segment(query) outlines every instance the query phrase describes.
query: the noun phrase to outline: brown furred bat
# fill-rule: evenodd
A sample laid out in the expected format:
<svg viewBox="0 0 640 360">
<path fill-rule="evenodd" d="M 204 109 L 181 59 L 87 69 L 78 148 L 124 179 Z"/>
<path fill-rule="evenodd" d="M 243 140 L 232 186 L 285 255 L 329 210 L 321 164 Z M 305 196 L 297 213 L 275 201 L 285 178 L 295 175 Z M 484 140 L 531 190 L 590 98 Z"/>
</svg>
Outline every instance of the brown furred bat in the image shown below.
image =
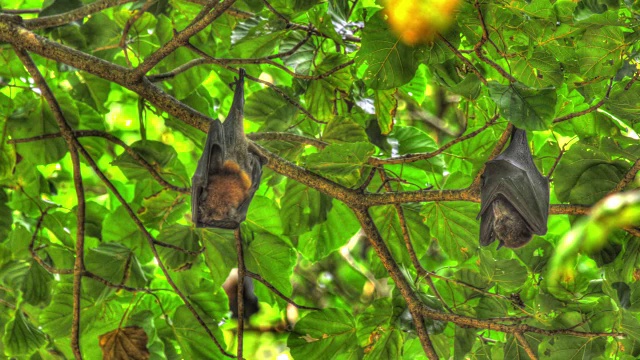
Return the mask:
<svg viewBox="0 0 640 360">
<path fill-rule="evenodd" d="M 480 245 L 485 246 L 490 244 L 497 238 L 499 242 L 499 247 L 519 248 L 528 243 L 534 234 L 543 235 L 547 233 L 547 223 L 549 208 L 549 180 L 538 171 L 534 163 L 527 141 L 526 131 L 515 128 L 512 134 L 511 141 L 506 150 L 494 159 L 487 162 L 482 178 L 481 193 L 481 209 L 478 215 L 481 219 L 480 234 Z"/>
<path fill-rule="evenodd" d="M 244 91 L 244 69 L 240 69 L 230 112 L 223 123 L 216 119 L 211 122 L 202 156 L 199 160 L 195 173 L 192 179 L 192 218 L 197 227 L 222 228 L 230 229 L 237 228 L 241 222 L 245 220 L 247 211 L 252 198 L 259 185 L 262 173 L 262 158 L 248 151 L 248 142 L 245 137 L 243 125 Z"/>
</svg>

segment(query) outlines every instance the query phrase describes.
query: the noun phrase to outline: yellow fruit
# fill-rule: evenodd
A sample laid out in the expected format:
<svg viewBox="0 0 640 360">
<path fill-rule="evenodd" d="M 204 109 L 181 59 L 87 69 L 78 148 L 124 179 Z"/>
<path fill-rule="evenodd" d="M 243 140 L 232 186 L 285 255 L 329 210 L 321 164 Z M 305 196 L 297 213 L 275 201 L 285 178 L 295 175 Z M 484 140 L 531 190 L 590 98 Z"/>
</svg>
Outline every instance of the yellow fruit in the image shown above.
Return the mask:
<svg viewBox="0 0 640 360">
<path fill-rule="evenodd" d="M 405 43 L 410 45 L 430 43 L 435 39 L 436 34 L 443 32 L 452 24 L 460 0 L 387 0 L 385 5 L 384 12 L 393 32 Z"/>
</svg>

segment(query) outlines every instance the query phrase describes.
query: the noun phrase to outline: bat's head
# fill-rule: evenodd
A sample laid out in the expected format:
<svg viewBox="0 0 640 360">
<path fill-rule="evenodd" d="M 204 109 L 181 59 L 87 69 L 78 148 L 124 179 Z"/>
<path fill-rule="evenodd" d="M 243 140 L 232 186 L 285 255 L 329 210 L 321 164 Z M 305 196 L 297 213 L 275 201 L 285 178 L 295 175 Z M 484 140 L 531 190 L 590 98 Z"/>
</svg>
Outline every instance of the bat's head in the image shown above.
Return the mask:
<svg viewBox="0 0 640 360">
<path fill-rule="evenodd" d="M 494 215 L 493 232 L 500 241 L 500 245 L 510 248 L 518 248 L 527 244 L 531 239 L 533 234 L 525 220 L 508 200 L 499 197 L 492 203 L 492 210 Z"/>
</svg>

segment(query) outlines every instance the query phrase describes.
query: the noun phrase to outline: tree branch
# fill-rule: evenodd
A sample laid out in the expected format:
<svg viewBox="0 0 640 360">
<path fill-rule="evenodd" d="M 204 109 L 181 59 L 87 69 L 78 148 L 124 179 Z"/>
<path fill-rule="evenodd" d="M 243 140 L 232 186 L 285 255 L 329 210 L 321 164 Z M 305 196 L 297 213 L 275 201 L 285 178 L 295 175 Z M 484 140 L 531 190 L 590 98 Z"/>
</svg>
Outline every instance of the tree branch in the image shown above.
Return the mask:
<svg viewBox="0 0 640 360">
<path fill-rule="evenodd" d="M 610 194 L 622 191 L 623 189 L 633 181 L 640 170 L 640 159 L 638 159 L 624 176 L 621 180 L 616 186 L 609 194 Z"/>
<path fill-rule="evenodd" d="M 526 339 L 522 333 L 516 332 L 514 334 L 515 337 L 524 349 L 527 354 L 531 360 L 538 360 L 537 356 L 536 356 L 534 351 L 526 340 Z"/>
</svg>

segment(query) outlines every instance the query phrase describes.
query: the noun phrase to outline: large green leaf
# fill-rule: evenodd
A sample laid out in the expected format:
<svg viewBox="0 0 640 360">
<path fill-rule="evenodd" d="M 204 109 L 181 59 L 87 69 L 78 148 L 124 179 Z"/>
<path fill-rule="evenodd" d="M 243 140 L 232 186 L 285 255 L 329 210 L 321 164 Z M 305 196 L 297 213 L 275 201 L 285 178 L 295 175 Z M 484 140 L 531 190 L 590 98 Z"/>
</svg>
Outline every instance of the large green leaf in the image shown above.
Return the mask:
<svg viewBox="0 0 640 360">
<path fill-rule="evenodd" d="M 25 316 L 22 310 L 16 308 L 14 317 L 6 325 L 4 331 L 4 335 L 2 339 L 5 346 L 5 355 L 10 356 L 30 355 L 45 344 L 46 339 L 45 334 L 28 320 Z"/>
<path fill-rule="evenodd" d="M 303 358 L 311 360 L 318 359 L 355 359 L 362 356 L 362 350 L 357 346 L 356 327 L 355 321 L 348 311 L 339 309 L 324 309 L 324 310 L 312 312 L 299 320 L 296 324 L 293 330 L 289 335 L 287 343 L 294 358 Z"/>
<path fill-rule="evenodd" d="M 318 153 L 307 156 L 307 168 L 347 187 L 353 187 L 358 183 L 366 166 L 368 158 L 374 154 L 374 146 L 368 143 L 363 143 L 340 144 L 332 144 L 326 147 Z"/>
<path fill-rule="evenodd" d="M 520 83 L 514 83 L 507 85 L 502 85 L 496 82 L 492 82 L 488 85 L 491 98 L 494 100 L 500 111 L 500 114 L 514 124 L 516 127 L 528 130 L 546 130 L 550 125 L 555 113 L 556 96 L 556 92 L 554 88 L 546 88 L 536 89 L 528 87 Z"/>
<path fill-rule="evenodd" d="M 284 294 L 291 294 L 292 290 L 292 285 L 289 278 L 292 274 L 295 263 L 295 252 L 291 246 L 275 235 L 264 233 L 250 232 L 252 233 L 243 232 L 243 238 L 245 242 L 245 260 L 247 269 L 262 276 L 266 280 Z"/>
<path fill-rule="evenodd" d="M 468 259 L 475 254 L 475 249 L 479 248 L 479 224 L 476 218 L 479 211 L 479 204 L 459 202 L 434 202 L 426 204 L 421 212 L 426 219 L 426 223 L 431 230 L 431 236 L 437 240 L 439 245 L 450 258 L 459 261 L 463 261 Z"/>
<path fill-rule="evenodd" d="M 389 89 L 403 85 L 410 81 L 414 76 L 419 64 L 418 60 L 422 55 L 422 49 L 408 46 L 401 42 L 390 30 L 380 13 L 371 17 L 367 22 L 363 31 L 362 45 L 356 56 L 356 61 L 359 66 L 366 64 L 367 68 L 363 76 L 365 83 L 371 88 L 379 90 Z"/>
<path fill-rule="evenodd" d="M 298 241 L 298 251 L 306 258 L 313 261 L 317 261 L 322 259 L 348 242 L 355 234 L 359 228 L 357 220 L 351 210 L 345 205 L 334 202 L 331 210 L 328 214 L 326 221 L 314 226 L 310 231 L 301 235 Z"/>
</svg>

